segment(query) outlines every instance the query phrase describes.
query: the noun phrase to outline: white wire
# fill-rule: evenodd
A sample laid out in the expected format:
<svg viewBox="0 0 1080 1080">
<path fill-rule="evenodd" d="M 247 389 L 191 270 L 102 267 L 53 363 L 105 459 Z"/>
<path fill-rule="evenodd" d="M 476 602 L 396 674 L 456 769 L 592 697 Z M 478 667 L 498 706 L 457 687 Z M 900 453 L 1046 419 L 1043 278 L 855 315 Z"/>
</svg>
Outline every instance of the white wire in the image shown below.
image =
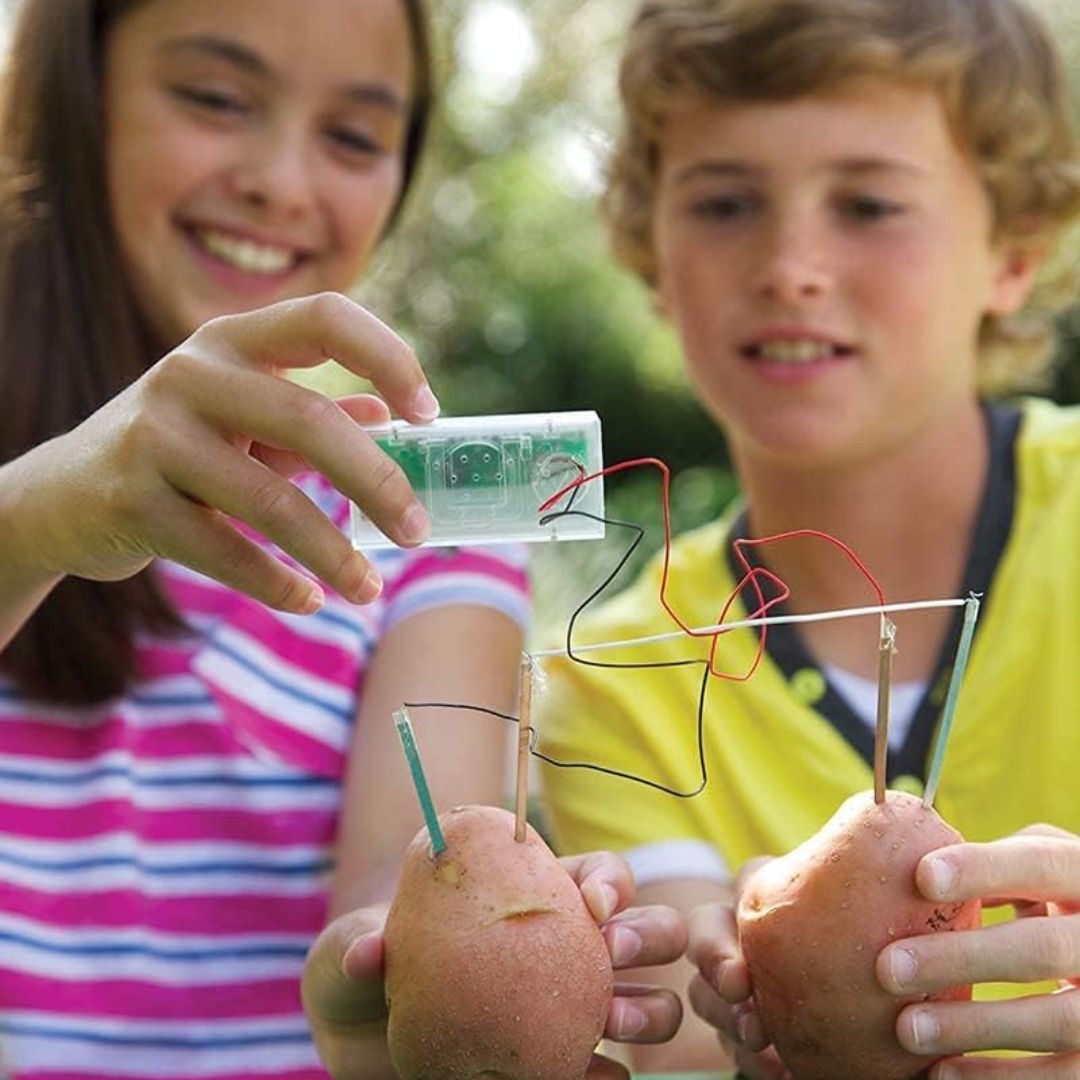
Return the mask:
<svg viewBox="0 0 1080 1080">
<path fill-rule="evenodd" d="M 693 630 L 690 634 L 681 630 L 632 639 L 577 645 L 573 646 L 575 654 L 638 646 L 693 636 L 706 636 L 738 629 L 784 624 L 814 622 L 869 615 L 878 615 L 893 612 L 964 606 L 967 601 L 963 599 L 941 599 L 832 610 L 798 615 L 777 615 L 728 622 Z M 531 655 L 536 658 L 563 656 L 569 655 L 567 649 L 564 647 L 532 651 Z"/>
</svg>

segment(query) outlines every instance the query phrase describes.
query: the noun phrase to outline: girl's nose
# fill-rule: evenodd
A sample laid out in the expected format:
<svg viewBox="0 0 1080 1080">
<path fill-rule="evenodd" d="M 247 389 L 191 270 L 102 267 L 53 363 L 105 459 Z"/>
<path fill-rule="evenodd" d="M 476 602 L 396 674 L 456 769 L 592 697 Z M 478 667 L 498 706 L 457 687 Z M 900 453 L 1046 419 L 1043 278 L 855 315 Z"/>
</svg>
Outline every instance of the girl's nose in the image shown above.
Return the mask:
<svg viewBox="0 0 1080 1080">
<path fill-rule="evenodd" d="M 301 135 L 275 131 L 264 133 L 247 147 L 243 160 L 237 163 L 231 174 L 232 190 L 239 199 L 253 207 L 284 219 L 293 219 L 305 215 L 315 201 L 314 168 L 310 149 Z"/>
</svg>

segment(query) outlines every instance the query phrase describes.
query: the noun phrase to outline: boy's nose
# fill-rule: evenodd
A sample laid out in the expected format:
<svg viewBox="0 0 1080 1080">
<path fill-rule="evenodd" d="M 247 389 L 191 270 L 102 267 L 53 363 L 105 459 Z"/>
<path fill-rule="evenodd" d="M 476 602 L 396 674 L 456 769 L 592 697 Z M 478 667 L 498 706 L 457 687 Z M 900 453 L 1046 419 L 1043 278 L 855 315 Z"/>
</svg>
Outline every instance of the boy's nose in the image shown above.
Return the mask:
<svg viewBox="0 0 1080 1080">
<path fill-rule="evenodd" d="M 808 237 L 779 231 L 764 243 L 754 281 L 757 291 L 779 302 L 795 303 L 815 298 L 827 292 L 831 285 L 832 279 L 823 250 Z"/>
</svg>

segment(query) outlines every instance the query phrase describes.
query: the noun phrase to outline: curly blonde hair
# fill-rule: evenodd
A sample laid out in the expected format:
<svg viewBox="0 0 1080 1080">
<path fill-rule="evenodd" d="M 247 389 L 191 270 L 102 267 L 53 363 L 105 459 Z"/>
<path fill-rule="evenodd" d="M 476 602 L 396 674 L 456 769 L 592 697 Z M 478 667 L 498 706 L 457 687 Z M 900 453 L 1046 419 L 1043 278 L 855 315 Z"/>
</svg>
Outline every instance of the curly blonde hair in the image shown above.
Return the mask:
<svg viewBox="0 0 1080 1080">
<path fill-rule="evenodd" d="M 644 0 L 632 25 L 621 65 L 620 89 L 627 122 L 615 147 L 603 206 L 617 258 L 651 285 L 655 276 L 652 218 L 659 161 L 659 137 L 674 100 L 703 93 L 720 101 L 760 102 L 834 90 L 876 78 L 933 86 L 940 94 L 957 142 L 974 159 L 992 203 L 996 238 L 1043 248 L 1054 241 L 1080 210 L 1080 170 L 1062 62 L 1047 27 L 1023 0 Z M 1037 386 L 1049 367 L 1055 312 L 1068 288 L 1065 271 L 1045 276 L 1037 295 L 1021 314 L 1007 318 L 987 316 L 980 334 L 980 379 L 983 392 L 1003 393 Z"/>
</svg>

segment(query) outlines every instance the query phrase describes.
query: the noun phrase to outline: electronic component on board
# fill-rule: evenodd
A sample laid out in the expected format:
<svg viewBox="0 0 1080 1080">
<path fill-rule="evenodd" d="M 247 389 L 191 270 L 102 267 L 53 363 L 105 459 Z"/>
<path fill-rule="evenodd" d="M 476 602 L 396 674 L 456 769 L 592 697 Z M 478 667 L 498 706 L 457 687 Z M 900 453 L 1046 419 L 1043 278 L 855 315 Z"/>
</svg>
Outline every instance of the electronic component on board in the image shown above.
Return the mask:
<svg viewBox="0 0 1080 1080">
<path fill-rule="evenodd" d="M 539 507 L 576 479 L 598 473 L 603 469 L 600 420 L 594 411 L 577 411 L 530 414 L 443 418 L 423 426 L 401 421 L 367 429 L 379 446 L 401 467 L 432 519 L 432 532 L 426 546 L 509 541 L 539 541 L 603 538 L 604 484 L 599 476 L 570 491 L 542 512 Z M 352 510 L 352 542 L 356 548 L 384 547 L 391 543 L 354 503 Z"/>
</svg>

